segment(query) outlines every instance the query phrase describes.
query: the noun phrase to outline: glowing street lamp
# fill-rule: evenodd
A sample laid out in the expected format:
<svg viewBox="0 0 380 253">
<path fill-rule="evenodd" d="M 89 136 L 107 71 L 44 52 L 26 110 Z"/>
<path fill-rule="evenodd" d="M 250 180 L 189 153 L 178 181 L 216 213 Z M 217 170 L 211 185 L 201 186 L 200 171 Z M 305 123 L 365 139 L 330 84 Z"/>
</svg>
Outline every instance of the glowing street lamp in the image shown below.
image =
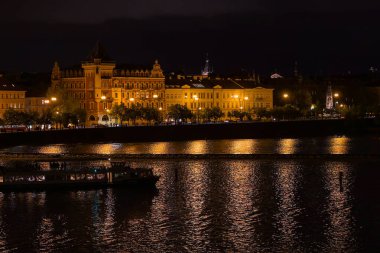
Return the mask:
<svg viewBox="0 0 380 253">
<path fill-rule="evenodd" d="M 339 97 L 339 93 L 334 93 L 334 97 L 337 98 Z"/>
<path fill-rule="evenodd" d="M 283 95 L 283 99 L 284 97 L 285 99 L 289 97 L 290 96 L 286 93 L 284 93 Z"/>
<path fill-rule="evenodd" d="M 158 97 L 157 93 L 156 95 L 155 93 L 153 96 L 154 99 L 157 99 Z"/>
<path fill-rule="evenodd" d="M 57 102 L 57 98 L 55 97 L 51 97 L 51 101 L 55 102 L 56 100 Z"/>
<path fill-rule="evenodd" d="M 100 97 L 102 98 L 100 99 L 105 100 L 106 98 L 106 96 L 104 95 Z"/>
</svg>

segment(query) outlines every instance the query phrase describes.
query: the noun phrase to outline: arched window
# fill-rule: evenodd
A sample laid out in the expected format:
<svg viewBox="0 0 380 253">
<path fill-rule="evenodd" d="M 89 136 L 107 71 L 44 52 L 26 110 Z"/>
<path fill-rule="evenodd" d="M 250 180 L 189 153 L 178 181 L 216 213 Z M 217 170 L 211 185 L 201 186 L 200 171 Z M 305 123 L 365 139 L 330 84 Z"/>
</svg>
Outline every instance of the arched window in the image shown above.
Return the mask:
<svg viewBox="0 0 380 253">
<path fill-rule="evenodd" d="M 95 116 L 91 115 L 89 118 L 90 121 L 95 121 Z"/>
<path fill-rule="evenodd" d="M 102 120 L 103 121 L 109 121 L 109 117 L 107 115 L 103 115 Z"/>
</svg>

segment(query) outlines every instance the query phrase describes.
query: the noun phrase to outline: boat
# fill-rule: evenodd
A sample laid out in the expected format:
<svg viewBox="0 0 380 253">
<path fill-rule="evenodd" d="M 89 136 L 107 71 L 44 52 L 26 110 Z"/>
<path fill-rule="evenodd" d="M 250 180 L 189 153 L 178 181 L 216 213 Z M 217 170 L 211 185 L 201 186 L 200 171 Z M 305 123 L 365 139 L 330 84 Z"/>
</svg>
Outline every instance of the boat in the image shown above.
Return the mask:
<svg viewBox="0 0 380 253">
<path fill-rule="evenodd" d="M 132 168 L 124 162 L 110 162 L 111 166 L 107 166 L 71 167 L 66 162 L 50 162 L 50 169 L 44 171 L 37 163 L 27 164 L 23 166 L 9 167 L 0 167 L 0 191 L 34 191 L 52 189 L 89 189 L 111 187 L 127 187 L 148 189 L 153 188 L 159 179 L 159 175 L 154 175 L 152 168 Z"/>
</svg>

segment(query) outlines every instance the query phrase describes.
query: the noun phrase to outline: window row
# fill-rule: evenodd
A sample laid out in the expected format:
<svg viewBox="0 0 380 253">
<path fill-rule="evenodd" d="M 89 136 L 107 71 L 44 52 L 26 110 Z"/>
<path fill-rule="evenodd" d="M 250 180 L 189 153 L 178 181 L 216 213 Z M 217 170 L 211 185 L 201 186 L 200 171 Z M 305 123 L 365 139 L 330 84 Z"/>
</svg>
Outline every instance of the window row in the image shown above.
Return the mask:
<svg viewBox="0 0 380 253">
<path fill-rule="evenodd" d="M 16 93 L 12 93 L 10 94 L 1 94 L 1 98 L 4 99 L 15 99 L 24 98 L 24 96 L 25 95 Z"/>
<path fill-rule="evenodd" d="M 22 103 L 11 103 L 7 104 L 1 104 L 1 109 L 9 109 L 11 108 L 16 109 L 20 109 L 24 108 L 24 104 Z"/>
</svg>

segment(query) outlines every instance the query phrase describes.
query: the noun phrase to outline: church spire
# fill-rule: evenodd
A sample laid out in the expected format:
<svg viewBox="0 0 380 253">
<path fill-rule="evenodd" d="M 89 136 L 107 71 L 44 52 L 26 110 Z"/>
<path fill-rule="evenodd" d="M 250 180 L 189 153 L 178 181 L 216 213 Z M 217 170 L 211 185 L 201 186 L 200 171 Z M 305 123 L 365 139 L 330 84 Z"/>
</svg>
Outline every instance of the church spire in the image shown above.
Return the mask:
<svg viewBox="0 0 380 253">
<path fill-rule="evenodd" d="M 331 85 L 329 85 L 327 89 L 326 98 L 326 109 L 330 110 L 333 109 L 333 98 Z"/>
<path fill-rule="evenodd" d="M 211 72 L 212 74 L 212 69 L 211 71 L 209 64 L 208 54 L 206 54 L 206 59 L 204 69 L 202 71 L 202 75 L 204 76 L 208 76 Z"/>
<path fill-rule="evenodd" d="M 59 65 L 57 61 L 55 61 L 54 64 L 51 75 L 51 80 L 59 80 L 61 78 L 61 74 Z"/>
<path fill-rule="evenodd" d="M 100 42 L 101 41 L 97 41 L 88 58 L 87 59 L 88 61 L 93 62 L 96 60 L 100 60 L 105 62 L 109 61 L 113 61 L 112 60 L 108 55 L 104 47 Z"/>
</svg>

